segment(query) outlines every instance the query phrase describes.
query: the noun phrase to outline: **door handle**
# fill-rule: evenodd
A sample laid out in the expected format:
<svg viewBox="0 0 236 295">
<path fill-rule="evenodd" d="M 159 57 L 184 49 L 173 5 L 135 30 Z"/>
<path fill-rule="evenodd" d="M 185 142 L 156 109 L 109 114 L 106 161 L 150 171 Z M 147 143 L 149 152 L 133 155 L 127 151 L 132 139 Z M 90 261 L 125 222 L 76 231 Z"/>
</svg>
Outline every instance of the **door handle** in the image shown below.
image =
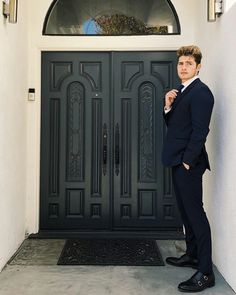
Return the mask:
<svg viewBox="0 0 236 295">
<path fill-rule="evenodd" d="M 103 129 L 103 149 L 102 154 L 103 152 L 102 158 L 103 156 L 103 174 L 106 175 L 107 171 L 107 136 L 108 138 L 107 130 L 107 126 L 104 122 Z"/>
<path fill-rule="evenodd" d="M 119 173 L 119 171 L 120 167 L 119 169 L 120 159 L 120 136 L 119 125 L 117 122 L 115 130 L 115 172 L 118 177 Z"/>
</svg>

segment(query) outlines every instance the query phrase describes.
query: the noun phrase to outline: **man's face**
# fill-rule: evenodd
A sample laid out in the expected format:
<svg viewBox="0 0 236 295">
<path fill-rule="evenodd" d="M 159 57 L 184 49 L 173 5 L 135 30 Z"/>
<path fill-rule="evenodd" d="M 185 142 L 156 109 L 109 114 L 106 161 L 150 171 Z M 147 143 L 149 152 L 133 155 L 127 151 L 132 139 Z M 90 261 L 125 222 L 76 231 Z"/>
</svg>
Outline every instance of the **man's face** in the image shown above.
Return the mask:
<svg viewBox="0 0 236 295">
<path fill-rule="evenodd" d="M 190 56 L 181 56 L 179 59 L 178 63 L 177 68 L 178 75 L 182 82 L 183 83 L 188 80 L 192 78 L 197 75 L 201 67 L 201 64 L 197 65 L 195 60 L 194 57 Z"/>
</svg>

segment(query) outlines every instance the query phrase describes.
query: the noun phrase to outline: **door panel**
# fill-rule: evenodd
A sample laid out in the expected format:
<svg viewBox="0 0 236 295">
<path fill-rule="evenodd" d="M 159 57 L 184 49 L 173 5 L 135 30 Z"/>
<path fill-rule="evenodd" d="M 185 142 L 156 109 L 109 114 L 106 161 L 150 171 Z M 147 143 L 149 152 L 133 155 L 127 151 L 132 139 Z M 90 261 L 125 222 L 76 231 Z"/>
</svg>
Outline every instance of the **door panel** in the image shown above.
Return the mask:
<svg viewBox="0 0 236 295">
<path fill-rule="evenodd" d="M 41 229 L 87 229 L 91 228 L 108 229 L 110 225 L 110 158 L 106 158 L 106 165 L 103 165 L 103 137 L 104 133 L 109 137 L 108 128 L 110 124 L 110 116 L 109 101 L 110 97 L 109 78 L 110 57 L 108 53 L 77 53 L 73 52 L 67 53 L 50 52 L 42 54 L 42 107 L 41 180 Z M 105 153 L 110 153 L 110 148 L 107 144 Z"/>
<path fill-rule="evenodd" d="M 41 128 L 41 151 L 40 230 L 93 230 L 99 229 L 111 231 L 116 230 L 151 230 L 180 228 L 181 224 L 172 190 L 170 170 L 162 167 L 161 160 L 161 151 L 165 127 L 162 117 L 164 93 L 170 88 L 177 84 L 176 69 L 176 52 L 43 52 L 42 57 L 42 105 Z"/>
<path fill-rule="evenodd" d="M 165 53 L 155 52 L 143 53 L 128 52 L 124 53 L 114 53 L 114 81 L 116 81 L 114 85 L 114 111 L 115 134 L 119 128 L 120 138 L 120 159 L 119 168 L 114 175 L 114 228 L 134 228 L 136 229 L 173 227 L 180 224 L 175 202 L 172 195 L 171 190 L 168 186 L 170 183 L 170 173 L 166 172 L 161 163 L 161 152 L 165 128 L 163 122 L 163 99 L 165 91 L 176 84 L 174 72 L 175 70 L 175 53 Z"/>
</svg>

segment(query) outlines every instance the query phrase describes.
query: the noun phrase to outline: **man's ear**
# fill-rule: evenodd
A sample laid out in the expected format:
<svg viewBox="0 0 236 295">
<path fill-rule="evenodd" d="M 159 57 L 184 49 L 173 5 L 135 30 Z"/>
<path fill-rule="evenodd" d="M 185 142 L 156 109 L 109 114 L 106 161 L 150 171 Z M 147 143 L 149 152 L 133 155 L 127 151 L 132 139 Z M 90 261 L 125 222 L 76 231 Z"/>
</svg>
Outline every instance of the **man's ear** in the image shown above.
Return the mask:
<svg viewBox="0 0 236 295">
<path fill-rule="evenodd" d="M 201 64 L 198 64 L 197 67 L 197 74 L 199 74 L 201 68 Z"/>
</svg>

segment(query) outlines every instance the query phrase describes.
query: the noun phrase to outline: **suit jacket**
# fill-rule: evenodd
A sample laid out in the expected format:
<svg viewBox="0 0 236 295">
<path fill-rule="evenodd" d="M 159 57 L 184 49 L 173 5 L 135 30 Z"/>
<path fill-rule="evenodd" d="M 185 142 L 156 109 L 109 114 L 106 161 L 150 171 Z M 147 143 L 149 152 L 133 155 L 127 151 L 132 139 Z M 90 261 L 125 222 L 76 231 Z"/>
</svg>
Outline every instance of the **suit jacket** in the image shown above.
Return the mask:
<svg viewBox="0 0 236 295">
<path fill-rule="evenodd" d="M 193 167 L 197 164 L 201 157 L 205 157 L 207 168 L 210 169 L 208 157 L 205 147 L 206 140 L 209 130 L 209 125 L 214 102 L 214 98 L 209 88 L 198 78 L 191 83 L 184 91 L 177 96 L 172 106 L 172 109 L 167 114 L 163 113 L 167 128 L 167 133 L 164 141 L 162 159 L 164 166 L 172 167 L 182 163 L 183 161 Z"/>
</svg>

